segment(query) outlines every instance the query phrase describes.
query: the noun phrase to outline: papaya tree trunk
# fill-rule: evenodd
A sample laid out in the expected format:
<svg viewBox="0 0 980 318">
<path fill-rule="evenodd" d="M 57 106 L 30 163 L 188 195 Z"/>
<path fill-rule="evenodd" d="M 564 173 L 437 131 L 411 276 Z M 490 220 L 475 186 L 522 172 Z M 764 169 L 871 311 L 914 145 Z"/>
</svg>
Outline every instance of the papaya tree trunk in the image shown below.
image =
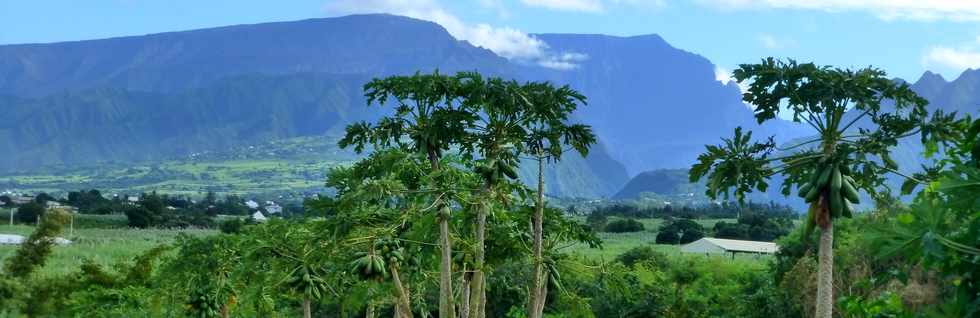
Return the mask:
<svg viewBox="0 0 980 318">
<path fill-rule="evenodd" d="M 534 266 L 532 278 L 531 295 L 528 318 L 540 318 L 543 313 L 547 285 L 544 281 L 543 268 L 543 225 L 544 203 L 543 190 L 544 192 L 544 157 L 540 152 L 538 155 L 538 178 L 536 204 L 532 222 L 533 242 L 533 258 Z"/>
<path fill-rule="evenodd" d="M 452 250 L 449 232 L 450 207 L 444 202 L 436 202 L 439 211 L 438 224 L 440 233 L 439 244 L 441 252 L 440 273 L 439 318 L 456 318 L 453 289 L 452 286 Z M 429 147 L 427 154 L 433 172 L 439 170 L 439 162 L 440 158 L 434 147 Z"/>
<path fill-rule="evenodd" d="M 455 310 L 454 297 L 452 285 L 452 253 L 448 221 L 450 212 L 450 208 L 443 204 L 440 210 L 439 224 L 440 232 L 440 246 L 441 252 L 440 275 L 440 318 L 456 318 Z"/>
<path fill-rule="evenodd" d="M 365 318 L 374 318 L 376 317 L 375 312 L 375 306 L 373 302 L 368 302 L 366 309 L 365 316 Z"/>
<path fill-rule="evenodd" d="M 465 264 L 463 264 L 462 273 L 462 282 L 460 286 L 462 294 L 460 298 L 461 302 L 459 310 L 459 318 L 470 318 L 471 292 L 472 287 L 471 283 L 472 277 L 472 273 L 468 272 Z"/>
<path fill-rule="evenodd" d="M 489 208 L 489 202 L 483 202 L 477 212 L 477 221 L 476 238 L 477 240 L 475 254 L 475 267 L 473 271 L 473 276 L 471 280 L 471 287 L 470 292 L 468 318 L 482 318 L 484 310 L 484 302 L 483 298 L 485 287 L 485 273 L 483 269 L 485 265 L 485 242 L 486 220 Z M 491 190 L 490 185 L 486 185 L 485 195 L 484 199 L 489 200 Z"/>
<path fill-rule="evenodd" d="M 302 304 L 303 313 L 303 317 L 306 318 L 311 318 L 312 315 L 311 310 L 311 299 L 309 296 L 305 296 L 303 300 L 303 306 Z"/>
<path fill-rule="evenodd" d="M 390 270 L 397 295 L 397 302 L 395 307 L 396 317 L 408 318 L 412 318 L 413 316 L 411 309 L 411 298 L 409 290 L 404 285 L 400 276 L 399 266 L 395 263 L 391 263 Z"/>
<path fill-rule="evenodd" d="M 833 221 L 830 209 L 830 196 L 826 193 L 820 197 L 818 218 L 816 222 L 821 229 L 819 241 L 818 262 L 817 292 L 816 299 L 815 318 L 832 318 L 833 312 Z M 836 146 L 834 142 L 830 141 L 823 144 L 823 151 L 825 155 L 832 155 Z M 831 124 L 831 128 L 836 129 L 835 124 Z M 834 123 L 837 121 L 828 120 L 828 122 Z"/>
<path fill-rule="evenodd" d="M 541 288 L 539 289 L 540 299 L 538 303 L 538 307 L 537 312 L 539 316 L 543 316 L 543 311 L 546 303 L 548 292 L 547 274 L 542 274 L 543 280 L 541 284 L 540 283 Z"/>
<path fill-rule="evenodd" d="M 821 229 L 819 244 L 818 271 L 816 310 L 815 318 L 831 318 L 833 314 L 833 224 L 831 221 L 826 228 Z"/>
</svg>

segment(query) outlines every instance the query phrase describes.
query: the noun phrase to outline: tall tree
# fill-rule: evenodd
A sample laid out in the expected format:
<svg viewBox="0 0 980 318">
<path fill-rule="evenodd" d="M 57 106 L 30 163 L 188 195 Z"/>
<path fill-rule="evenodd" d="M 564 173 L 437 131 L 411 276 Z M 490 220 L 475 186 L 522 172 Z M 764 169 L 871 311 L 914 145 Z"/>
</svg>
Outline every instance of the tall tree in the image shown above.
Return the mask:
<svg viewBox="0 0 980 318">
<path fill-rule="evenodd" d="M 535 209 L 532 219 L 533 243 L 533 261 L 534 265 L 528 311 L 528 318 L 538 318 L 542 316 L 547 293 L 547 277 L 545 272 L 543 220 L 545 207 L 544 196 L 544 165 L 546 161 L 558 161 L 569 146 L 583 156 L 587 155 L 590 147 L 596 142 L 596 138 L 588 125 L 569 123 L 569 118 L 580 103 L 585 104 L 586 97 L 567 86 L 557 87 L 545 82 L 527 84 L 522 88 L 530 106 L 525 123 L 528 132 L 522 142 L 523 146 L 529 154 L 533 155 L 538 163 L 537 186 Z"/>
<path fill-rule="evenodd" d="M 474 170 L 483 180 L 479 202 L 476 211 L 474 262 L 469 287 L 468 311 L 464 317 L 473 318 L 481 318 L 485 316 L 486 266 L 486 247 L 487 217 L 495 203 L 506 203 L 510 201 L 509 197 L 515 190 L 517 185 L 507 181 L 518 179 L 516 171 L 522 142 L 526 135 L 525 125 L 529 107 L 520 84 L 513 80 L 508 81 L 498 78 L 483 78 L 479 73 L 459 73 L 459 77 L 465 106 L 477 118 L 470 129 L 470 140 L 462 145 L 463 154 L 468 157 L 479 155 L 480 159 L 476 162 Z"/>
<path fill-rule="evenodd" d="M 366 84 L 364 88 L 368 103 L 394 106 L 394 113 L 373 124 L 362 122 L 348 125 L 345 137 L 338 143 L 343 149 L 352 146 L 360 153 L 368 145 L 382 148 L 395 147 L 426 156 L 430 164 L 429 174 L 439 174 L 441 161 L 445 152 L 467 140 L 468 130 L 475 116 L 463 108 L 460 99 L 458 78 L 435 73 L 429 74 L 416 74 L 412 76 L 394 76 L 382 79 L 376 79 Z M 439 244 L 441 250 L 440 273 L 440 318 L 456 317 L 452 279 L 452 247 L 449 224 L 451 216 L 451 208 L 441 195 L 436 195 L 434 205 L 438 210 Z M 439 189 L 442 194 L 451 195 L 454 189 Z"/>
<path fill-rule="evenodd" d="M 717 146 L 709 145 L 690 171 L 690 180 L 695 182 L 705 177 L 708 181 L 707 195 L 716 199 L 721 193 L 727 199 L 732 189 L 740 202 L 745 194 L 754 190 L 766 191 L 769 177 L 778 174 L 787 178 L 782 187 L 782 194 L 789 195 L 794 185 L 809 205 L 806 227 L 806 234 L 815 226 L 820 226 L 816 318 L 830 318 L 833 312 L 833 289 L 832 282 L 833 260 L 833 220 L 839 217 L 851 217 L 853 210 L 852 203 L 857 205 L 859 188 L 875 196 L 883 188 L 886 172 L 899 173 L 897 166 L 890 156 L 890 147 L 896 145 L 899 139 L 919 134 L 927 149 L 937 149 L 949 118 L 941 115 L 929 119 L 925 108 L 927 101 L 913 93 L 905 83 L 898 83 L 886 77 L 885 72 L 874 68 L 863 68 L 856 71 L 768 58 L 757 64 L 744 64 L 734 71 L 734 79 L 749 86 L 742 99 L 755 107 L 755 116 L 759 123 L 774 119 L 779 113 L 786 112 L 797 122 L 806 123 L 814 129 L 816 137 L 785 148 L 776 148 L 773 138 L 761 143 L 753 142 L 751 132 L 743 133 L 741 127 L 736 129 L 734 137 Z M 784 156 L 771 157 L 776 150 L 788 153 Z"/>
<path fill-rule="evenodd" d="M 431 224 L 424 221 L 426 211 L 433 206 L 427 190 L 424 186 L 431 183 L 428 178 L 433 175 L 425 173 L 428 165 L 424 157 L 396 150 L 380 150 L 350 167 L 338 167 L 331 170 L 326 184 L 337 191 L 337 196 L 328 200 L 320 199 L 310 203 L 314 209 L 337 211 L 327 218 L 328 240 L 340 242 L 351 254 L 353 271 L 366 283 L 382 283 L 390 277 L 393 286 L 395 309 L 401 317 L 412 317 L 411 292 L 406 278 L 421 271 L 422 260 L 427 260 L 420 244 L 431 231 Z M 440 168 L 442 172 L 462 172 L 450 164 Z M 475 177 L 470 176 L 469 184 L 461 187 L 475 187 Z"/>
<path fill-rule="evenodd" d="M 309 224 L 290 222 L 279 219 L 274 219 L 266 224 L 252 229 L 249 243 L 253 248 L 246 256 L 251 263 L 268 262 L 270 272 L 282 275 L 274 278 L 277 285 L 286 287 L 286 289 L 301 296 L 303 317 L 308 318 L 312 317 L 311 302 L 318 299 L 328 292 L 339 298 L 338 293 L 331 288 L 331 277 L 335 274 L 330 269 L 338 266 L 333 260 L 334 248 L 331 241 L 319 240 L 317 235 Z"/>
</svg>

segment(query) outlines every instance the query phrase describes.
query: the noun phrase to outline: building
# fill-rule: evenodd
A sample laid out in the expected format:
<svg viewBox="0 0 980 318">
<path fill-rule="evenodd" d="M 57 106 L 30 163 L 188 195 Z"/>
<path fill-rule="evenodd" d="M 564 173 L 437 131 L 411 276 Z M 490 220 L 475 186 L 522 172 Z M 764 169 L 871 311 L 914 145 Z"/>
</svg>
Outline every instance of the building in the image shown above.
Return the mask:
<svg viewBox="0 0 980 318">
<path fill-rule="evenodd" d="M 251 200 L 249 200 L 243 203 L 250 209 L 257 209 L 259 208 L 259 204 L 255 201 Z"/>
<path fill-rule="evenodd" d="M 18 196 L 11 196 L 11 202 L 16 205 L 20 205 L 32 202 L 34 201 L 34 197 L 32 196 L 20 195 Z"/>
<path fill-rule="evenodd" d="M 251 218 L 257 222 L 265 222 L 267 219 L 261 212 L 257 211 L 251 215 Z"/>
<path fill-rule="evenodd" d="M 681 252 L 692 253 L 715 254 L 726 254 L 731 253 L 732 257 L 737 253 L 760 254 L 773 254 L 778 251 L 778 247 L 775 243 L 769 242 L 752 241 L 710 238 L 703 238 L 696 241 L 686 244 L 681 247 Z"/>
<path fill-rule="evenodd" d="M 271 201 L 267 201 L 267 205 L 265 207 L 265 211 L 269 213 L 270 214 L 278 214 L 282 213 L 283 209 L 282 207 L 275 203 Z"/>
</svg>

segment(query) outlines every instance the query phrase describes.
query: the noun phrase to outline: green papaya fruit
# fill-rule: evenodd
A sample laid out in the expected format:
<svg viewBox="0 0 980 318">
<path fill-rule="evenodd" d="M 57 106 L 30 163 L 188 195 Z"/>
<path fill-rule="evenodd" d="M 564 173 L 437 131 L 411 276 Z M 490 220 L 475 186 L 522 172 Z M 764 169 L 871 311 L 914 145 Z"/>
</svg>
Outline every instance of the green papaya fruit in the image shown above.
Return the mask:
<svg viewBox="0 0 980 318">
<path fill-rule="evenodd" d="M 833 168 L 832 165 L 826 165 L 821 168 L 821 172 L 820 176 L 816 185 L 819 188 L 823 188 L 827 186 L 830 181 Z"/>
<path fill-rule="evenodd" d="M 847 200 L 854 204 L 859 204 L 860 202 L 859 197 L 859 193 L 853 185 L 849 180 L 845 179 L 843 183 L 842 192 Z"/>
<path fill-rule="evenodd" d="M 842 185 L 843 180 L 843 176 L 839 168 L 835 165 L 832 169 L 832 174 L 830 186 L 831 193 L 840 192 Z"/>
<path fill-rule="evenodd" d="M 807 183 L 805 184 L 799 188 L 799 191 L 798 196 L 802 198 L 805 198 L 810 189 L 813 187 L 811 183 Z"/>
<path fill-rule="evenodd" d="M 830 192 L 830 210 L 832 218 L 837 218 L 841 215 L 843 208 L 844 201 L 841 194 L 838 190 L 837 192 Z"/>
<path fill-rule="evenodd" d="M 849 203 L 845 201 L 843 205 L 843 207 L 842 216 L 848 218 L 853 218 L 853 208 Z"/>
</svg>

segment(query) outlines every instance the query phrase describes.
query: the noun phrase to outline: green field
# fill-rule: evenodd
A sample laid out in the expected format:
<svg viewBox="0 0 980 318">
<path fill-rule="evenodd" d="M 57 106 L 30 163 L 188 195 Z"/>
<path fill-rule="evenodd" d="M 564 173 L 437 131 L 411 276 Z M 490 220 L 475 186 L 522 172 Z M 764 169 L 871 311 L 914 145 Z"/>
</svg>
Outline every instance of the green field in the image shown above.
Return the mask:
<svg viewBox="0 0 980 318">
<path fill-rule="evenodd" d="M 48 258 L 44 267 L 41 271 L 42 275 L 58 275 L 77 271 L 84 260 L 89 259 L 104 265 L 110 265 L 121 260 L 127 260 L 153 247 L 173 242 L 179 233 L 184 233 L 190 235 L 209 235 L 217 232 L 213 230 L 189 229 L 179 230 L 149 229 L 76 229 L 73 236 L 63 232 L 62 237 L 72 240 L 72 244 L 65 246 L 55 246 L 53 254 Z M 27 236 L 33 231 L 33 226 L 17 225 L 11 226 L 4 224 L 0 226 L 0 234 L 17 234 Z M 13 254 L 18 246 L 12 245 L 0 245 L 0 262 Z"/>
<path fill-rule="evenodd" d="M 663 223 L 663 219 L 635 219 L 644 224 L 646 230 L 641 232 L 627 233 L 609 233 L 603 232 L 597 233 L 603 244 L 602 249 L 594 249 L 582 244 L 578 244 L 567 247 L 566 251 L 585 258 L 611 261 L 617 256 L 637 246 L 652 246 L 657 250 L 671 256 L 683 256 L 678 245 L 671 245 L 655 244 L 657 231 Z M 706 229 L 711 229 L 717 222 L 736 222 L 736 219 L 697 219 L 696 222 L 702 225 Z M 737 255 L 737 259 L 753 262 L 757 260 L 768 260 L 769 256 Z M 578 216 L 577 220 L 581 221 L 585 219 Z M 609 221 L 616 220 L 612 216 Z M 721 255 L 717 257 L 731 257 Z"/>
<path fill-rule="evenodd" d="M 45 275 L 56 275 L 76 271 L 86 258 L 101 264 L 108 265 L 130 258 L 158 245 L 171 243 L 181 233 L 192 235 L 210 235 L 218 232 L 214 230 L 190 229 L 178 230 L 154 229 L 132 229 L 119 226 L 119 222 L 125 222 L 125 217 L 116 215 L 78 215 L 77 220 L 83 220 L 80 224 L 94 224 L 90 226 L 75 227 L 73 234 L 69 234 L 67 227 L 61 236 L 73 241 L 72 245 L 55 247 L 54 252 L 41 272 Z M 649 245 L 671 257 L 693 257 L 706 258 L 702 255 L 687 255 L 680 253 L 679 246 L 655 244 L 656 231 L 663 222 L 659 219 L 638 219 L 647 227 L 646 231 L 631 233 L 598 233 L 603 242 L 603 249 L 594 249 L 584 245 L 576 245 L 568 246 L 565 251 L 583 258 L 592 260 L 611 261 L 617 256 L 634 247 Z M 761 267 L 770 258 L 766 256 L 737 255 L 735 262 L 740 266 Z M 4 221 L 0 227 L 0 234 L 17 234 L 27 236 L 33 231 L 33 226 L 23 225 L 8 226 Z M 0 245 L 0 262 L 14 253 L 16 246 L 8 245 Z M 697 221 L 708 228 L 720 221 L 735 221 L 730 219 L 706 219 Z M 728 259 L 730 256 L 718 255 L 708 259 Z M 0 210 L 0 218 L 6 220 L 6 211 Z M 91 228 L 109 224 L 111 228 Z"/>
<path fill-rule="evenodd" d="M 0 189 L 9 189 L 17 191 L 59 193 L 76 189 L 99 189 L 106 193 L 136 193 L 148 191 L 155 191 L 165 194 L 201 195 L 208 191 L 224 194 L 304 197 L 304 193 L 322 191 L 326 172 L 332 167 L 350 162 L 357 157 L 349 151 L 338 149 L 336 145 L 337 136 L 316 136 L 295 138 L 235 148 L 227 151 L 196 154 L 184 157 L 170 158 L 136 164 L 117 164 L 107 163 L 94 166 L 71 168 L 50 168 L 24 173 L 12 173 L 0 175 Z"/>
</svg>

